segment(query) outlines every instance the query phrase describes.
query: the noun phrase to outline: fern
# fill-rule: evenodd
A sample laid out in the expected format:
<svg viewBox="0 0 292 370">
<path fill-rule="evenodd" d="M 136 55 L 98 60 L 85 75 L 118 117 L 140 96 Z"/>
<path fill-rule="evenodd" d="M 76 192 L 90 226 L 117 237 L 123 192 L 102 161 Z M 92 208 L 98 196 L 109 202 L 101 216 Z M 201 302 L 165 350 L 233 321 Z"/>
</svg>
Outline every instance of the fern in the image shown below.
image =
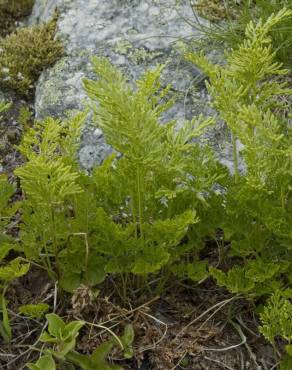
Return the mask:
<svg viewBox="0 0 292 370">
<path fill-rule="evenodd" d="M 292 305 L 289 299 L 284 297 L 284 292 L 277 290 L 270 298 L 267 303 L 263 311 L 260 315 L 261 321 L 260 331 L 268 341 L 274 345 L 276 338 L 280 338 L 284 339 L 287 344 L 285 346 L 286 354 L 283 358 L 280 367 L 281 370 L 287 370 L 290 368 L 292 359 L 292 327 L 291 323 L 292 313 Z"/>
<path fill-rule="evenodd" d="M 51 252 L 58 260 L 58 254 L 62 248 L 64 241 L 62 240 L 68 233 L 66 215 L 70 206 L 66 203 L 68 199 L 83 191 L 81 187 L 77 182 L 79 175 L 73 153 L 76 144 L 75 140 L 80 131 L 85 117 L 83 113 L 62 124 L 58 120 L 50 119 L 38 123 L 27 131 L 19 148 L 20 152 L 28 159 L 27 163 L 15 171 L 21 180 L 23 190 L 27 197 L 23 205 L 23 222 L 21 226 L 21 237 L 25 254 L 28 258 L 41 259 L 51 275 L 55 275 L 51 262 Z M 71 121 L 75 130 L 69 127 Z"/>
<path fill-rule="evenodd" d="M 174 121 L 162 126 L 160 122 L 162 113 L 172 105 L 172 100 L 168 98 L 169 86 L 163 88 L 160 81 L 162 65 L 142 75 L 133 88 L 122 74 L 105 59 L 94 58 L 93 63 L 99 79 L 95 81 L 85 80 L 85 88 L 92 100 L 100 102 L 98 108 L 94 105 L 98 126 L 103 129 L 107 142 L 121 155 L 118 160 L 115 154 L 106 159 L 101 166 L 93 168 L 90 174 L 86 174 L 78 166 L 77 155 L 81 130 L 86 114 L 70 115 L 65 123 L 49 118 L 42 122 L 36 122 L 34 127 L 27 130 L 19 147 L 20 152 L 27 158 L 27 163 L 16 171 L 26 198 L 22 207 L 22 221 L 20 235 L 23 250 L 26 257 L 42 263 L 53 279 L 58 279 L 62 288 L 71 291 L 81 284 L 95 285 L 99 283 L 109 274 L 119 274 L 124 280 L 124 275 L 143 275 L 146 283 L 148 275 L 165 270 L 169 276 L 171 264 L 175 264 L 186 254 L 196 253 L 202 246 L 202 241 L 209 230 L 214 231 L 213 224 L 205 222 L 204 218 L 212 208 L 220 208 L 214 185 L 227 174 L 216 162 L 212 151 L 206 147 L 202 147 L 195 141 L 214 120 L 201 117 L 185 123 L 184 128 L 176 129 Z M 184 242 L 190 232 L 195 238 L 192 243 Z M 186 271 L 193 271 L 186 265 Z"/>
<path fill-rule="evenodd" d="M 121 209 L 124 216 L 123 227 L 128 246 L 123 248 L 124 243 L 118 242 L 120 252 L 109 251 L 118 260 L 114 263 L 110 262 L 110 272 L 119 271 L 125 266 L 129 266 L 127 271 L 137 274 L 144 274 L 155 272 L 179 258 L 187 250 L 179 247 L 180 241 L 199 221 L 195 211 L 200 212 L 202 218 L 207 207 L 216 197 L 212 187 L 225 173 L 215 161 L 213 153 L 207 147 L 203 148 L 194 142 L 195 138 L 199 137 L 207 127 L 213 124 L 213 120 L 200 117 L 186 123 L 179 131 L 173 121 L 161 126 L 161 114 L 174 103 L 168 96 L 170 86 L 163 87 L 159 81 L 163 66 L 159 66 L 141 76 L 134 87 L 127 83 L 126 78 L 105 58 L 93 58 L 93 64 L 98 80 L 85 80 L 84 84 L 87 92 L 93 101 L 97 100 L 100 105 L 94 107 L 96 114 L 96 123 L 103 131 L 107 142 L 123 156 L 117 161 L 112 158 L 106 165 L 107 172 L 102 184 L 97 179 L 101 172 L 98 168 L 93 172 L 102 194 L 107 193 L 107 198 L 116 200 L 110 204 L 110 212 L 118 217 Z M 123 256 L 130 262 L 129 253 L 133 255 L 132 262 L 128 265 Z"/>
<path fill-rule="evenodd" d="M 0 178 L 0 287 L 1 291 L 0 296 L 0 309 L 1 313 L 0 320 L 0 334 L 7 343 L 12 339 L 12 331 L 10 326 L 5 295 L 10 283 L 14 280 L 24 275 L 28 272 L 30 266 L 28 263 L 24 263 L 20 257 L 8 262 L 5 262 L 5 256 L 6 258 L 12 249 L 18 249 L 17 246 L 12 237 L 7 234 L 6 229 L 14 215 L 20 206 L 19 202 L 12 205 L 9 204 L 10 199 L 15 190 L 14 186 L 8 182 L 6 176 L 2 175 Z"/>
<path fill-rule="evenodd" d="M 277 271 L 286 272 L 292 260 L 290 250 L 292 238 L 291 184 L 291 163 L 292 131 L 283 113 L 286 108 L 281 96 L 291 94 L 292 90 L 278 78 L 287 74 L 287 70 L 283 69 L 280 63 L 275 61 L 275 53 L 272 49 L 270 33 L 271 29 L 292 15 L 291 10 L 284 9 L 276 14 L 272 14 L 265 22 L 260 21 L 256 24 L 250 23 L 246 28 L 244 41 L 238 48 L 226 54 L 226 66 L 212 65 L 203 54 L 198 55 L 188 52 L 185 57 L 200 67 L 210 78 L 207 87 L 213 98 L 213 104 L 231 132 L 234 156 L 234 173 L 227 183 L 222 182 L 226 194 L 224 201 L 226 214 L 221 226 L 225 233 L 225 238 L 231 242 L 232 255 L 243 257 L 247 266 L 233 268 L 236 273 L 227 276 L 213 272 L 220 282 L 232 291 L 246 291 L 247 286 L 258 294 L 265 294 L 271 290 L 262 286 L 262 266 L 269 266 L 269 262 L 275 265 Z M 270 288 L 275 289 L 281 286 L 278 272 L 267 278 L 275 279 L 270 284 Z M 252 264 L 254 277 L 246 286 L 246 271 Z M 246 166 L 244 173 L 240 173 L 238 166 L 239 155 L 243 158 Z M 244 149 L 238 150 L 239 141 Z M 240 276 L 241 286 L 236 283 Z"/>
</svg>

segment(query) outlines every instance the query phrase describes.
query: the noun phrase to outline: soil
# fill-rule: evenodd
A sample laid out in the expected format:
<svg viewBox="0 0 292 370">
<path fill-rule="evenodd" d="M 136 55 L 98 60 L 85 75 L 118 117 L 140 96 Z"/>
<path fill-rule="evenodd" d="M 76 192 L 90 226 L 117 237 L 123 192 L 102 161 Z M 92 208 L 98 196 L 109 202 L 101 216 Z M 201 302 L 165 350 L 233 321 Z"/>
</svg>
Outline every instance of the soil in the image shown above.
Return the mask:
<svg viewBox="0 0 292 370">
<path fill-rule="evenodd" d="M 120 335 L 126 323 L 132 323 L 135 332 L 134 351 L 133 359 L 126 361 L 119 361 L 120 355 L 119 351 L 113 351 L 111 359 L 120 364 L 126 369 L 130 370 L 218 370 L 222 369 L 243 370 L 265 370 L 276 369 L 277 359 L 272 347 L 259 334 L 257 328 L 259 324 L 257 318 L 251 314 L 252 303 L 241 299 L 237 299 L 215 285 L 212 280 L 207 280 L 194 289 L 191 284 L 175 282 L 164 295 L 155 297 L 146 294 L 124 303 L 113 289 L 112 281 L 107 281 L 96 299 L 90 288 L 84 286 L 78 289 L 72 297 L 65 295 L 58 297 L 56 288 L 43 271 L 37 268 L 31 268 L 30 272 L 23 278 L 14 283 L 8 293 L 9 311 L 13 333 L 12 343 L 8 345 L 0 342 L 0 369 L 19 370 L 24 369 L 27 362 L 33 362 L 37 360 L 42 343 L 38 342 L 38 337 L 45 329 L 45 319 L 35 320 L 17 314 L 19 305 L 30 303 L 47 302 L 64 320 L 81 319 L 91 324 L 104 326 Z M 89 325 L 82 329 L 77 342 L 77 350 L 88 355 L 101 343 L 111 338 L 106 330 Z"/>
</svg>

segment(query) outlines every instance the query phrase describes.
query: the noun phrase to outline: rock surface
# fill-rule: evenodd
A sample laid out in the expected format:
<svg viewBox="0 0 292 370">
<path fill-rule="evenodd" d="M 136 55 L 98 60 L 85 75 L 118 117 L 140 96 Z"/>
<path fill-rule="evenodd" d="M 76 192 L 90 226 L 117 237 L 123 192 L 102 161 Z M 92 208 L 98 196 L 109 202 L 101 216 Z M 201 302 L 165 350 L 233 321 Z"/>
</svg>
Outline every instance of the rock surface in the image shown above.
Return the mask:
<svg viewBox="0 0 292 370">
<path fill-rule="evenodd" d="M 82 109 L 88 100 L 82 86 L 82 80 L 85 76 L 92 77 L 90 58 L 93 54 L 109 57 L 112 62 L 123 70 L 131 79 L 135 79 L 145 70 L 154 66 L 158 63 L 167 63 L 163 78 L 165 84 L 171 83 L 177 95 L 177 103 L 167 114 L 165 121 L 175 117 L 179 123 L 191 118 L 200 113 L 209 111 L 207 102 L 208 98 L 202 83 L 194 89 L 194 79 L 200 79 L 200 72 L 180 57 L 178 44 L 183 40 L 200 35 L 183 19 L 193 16 L 188 0 L 181 1 L 179 6 L 175 6 L 176 0 L 36 0 L 29 22 L 33 24 L 49 19 L 57 6 L 60 15 L 58 25 L 58 36 L 62 38 L 65 48 L 65 56 L 51 68 L 43 73 L 38 82 L 36 90 L 35 109 L 37 120 L 49 115 L 56 116 L 64 116 L 68 110 Z M 80 164 L 86 168 L 91 168 L 95 163 L 99 164 L 112 149 L 104 141 L 101 131 L 91 124 L 89 120 L 84 131 L 80 153 Z M 221 129 L 216 129 L 212 135 L 221 135 Z M 214 140 L 219 141 L 215 136 Z"/>
</svg>

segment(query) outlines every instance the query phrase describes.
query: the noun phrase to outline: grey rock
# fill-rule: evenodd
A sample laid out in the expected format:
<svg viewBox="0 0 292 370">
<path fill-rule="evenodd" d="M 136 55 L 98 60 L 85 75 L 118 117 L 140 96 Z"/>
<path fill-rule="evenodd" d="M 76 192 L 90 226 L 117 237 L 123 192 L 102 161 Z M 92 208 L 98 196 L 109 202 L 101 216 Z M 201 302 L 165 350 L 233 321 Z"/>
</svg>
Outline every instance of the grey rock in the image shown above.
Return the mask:
<svg viewBox="0 0 292 370">
<path fill-rule="evenodd" d="M 200 72 L 194 67 L 182 60 L 179 51 L 180 42 L 192 36 L 199 37 L 198 31 L 194 30 L 183 18 L 191 16 L 192 12 L 188 0 L 181 1 L 177 7 L 174 0 L 37 0 L 29 21 L 31 24 L 48 20 L 57 6 L 60 15 L 58 23 L 58 35 L 63 40 L 65 48 L 65 56 L 51 68 L 43 72 L 37 84 L 35 103 L 36 118 L 41 119 L 49 115 L 60 117 L 64 116 L 67 110 L 82 109 L 87 104 L 88 100 L 82 86 L 83 77 L 95 78 L 92 73 L 90 59 L 92 55 L 106 56 L 133 80 L 140 76 L 143 71 L 154 66 L 158 63 L 166 63 L 163 79 L 164 84 L 171 83 L 177 96 L 177 101 L 173 108 L 168 111 L 162 120 L 176 119 L 180 125 L 185 119 L 189 119 L 200 113 L 210 114 L 210 109 L 208 105 L 208 97 L 204 89 Z M 95 135 L 96 127 L 92 126 L 89 120 L 82 138 L 82 146 L 80 152 L 80 163 L 86 168 L 90 168 L 95 163 L 100 163 L 111 150 L 104 141 L 102 135 Z M 194 89 L 194 85 L 198 85 L 200 89 Z M 195 83 L 196 79 L 200 81 L 199 85 Z"/>
</svg>

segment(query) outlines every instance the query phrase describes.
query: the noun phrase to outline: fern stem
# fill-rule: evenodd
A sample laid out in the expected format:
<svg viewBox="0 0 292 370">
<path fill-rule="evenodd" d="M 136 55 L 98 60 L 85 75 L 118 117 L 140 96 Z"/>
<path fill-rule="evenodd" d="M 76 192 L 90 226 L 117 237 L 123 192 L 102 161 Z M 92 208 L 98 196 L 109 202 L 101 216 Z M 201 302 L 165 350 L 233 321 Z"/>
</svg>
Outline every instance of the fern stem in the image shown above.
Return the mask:
<svg viewBox="0 0 292 370">
<path fill-rule="evenodd" d="M 233 154 L 234 172 L 235 179 L 235 183 L 237 183 L 239 178 L 238 160 L 237 147 L 237 141 L 236 137 L 233 132 L 232 135 Z"/>
<path fill-rule="evenodd" d="M 140 166 L 137 166 L 137 185 L 138 203 L 139 222 L 140 234 L 141 238 L 144 240 L 144 236 L 143 223 L 144 219 L 143 210 L 142 191 L 142 175 Z"/>
<path fill-rule="evenodd" d="M 285 207 L 286 209 L 285 202 L 285 198 L 283 186 L 281 188 L 281 205 L 283 213 L 284 215 L 285 211 Z"/>
<path fill-rule="evenodd" d="M 43 236 L 43 246 L 45 253 L 45 259 L 44 257 L 43 261 L 46 266 L 47 271 L 50 277 L 52 277 L 54 275 L 52 267 L 50 258 L 48 249 L 46 244 L 44 234 Z"/>
<path fill-rule="evenodd" d="M 55 214 L 54 209 L 52 204 L 51 206 L 51 224 L 52 228 L 51 233 L 52 231 L 53 248 L 55 257 L 57 274 L 58 278 L 60 277 L 60 272 L 58 258 L 58 247 L 56 235 L 56 229 Z"/>
<path fill-rule="evenodd" d="M 121 276 L 122 286 L 122 291 L 123 299 L 126 303 L 127 295 L 128 276 L 127 273 L 123 273 L 123 272 L 119 275 Z"/>
<path fill-rule="evenodd" d="M 135 225 L 135 235 L 136 239 L 138 238 L 137 223 L 137 219 L 136 214 L 135 203 L 134 196 L 132 193 L 131 197 L 131 201 L 130 204 L 132 216 L 134 225 Z"/>
</svg>

